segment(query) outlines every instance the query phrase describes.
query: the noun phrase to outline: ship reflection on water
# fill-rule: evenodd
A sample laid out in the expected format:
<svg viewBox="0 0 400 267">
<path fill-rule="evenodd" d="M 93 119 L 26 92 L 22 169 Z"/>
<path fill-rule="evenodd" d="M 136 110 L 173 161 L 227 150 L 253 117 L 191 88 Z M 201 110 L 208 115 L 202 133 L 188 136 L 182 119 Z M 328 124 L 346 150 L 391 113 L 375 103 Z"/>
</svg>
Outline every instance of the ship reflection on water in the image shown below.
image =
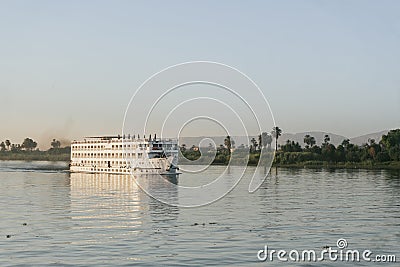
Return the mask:
<svg viewBox="0 0 400 267">
<path fill-rule="evenodd" d="M 178 199 L 178 192 L 175 185 L 179 182 L 177 175 L 173 175 L 163 176 L 165 182 L 161 183 L 159 178 L 155 184 L 153 175 L 144 175 L 136 176 L 112 174 L 104 174 L 70 173 L 71 192 L 71 209 L 72 219 L 77 222 L 76 227 L 82 229 L 93 229 L 97 228 L 110 229 L 115 228 L 117 229 L 126 228 L 127 232 L 133 234 L 144 229 L 152 228 L 152 222 L 157 223 L 161 217 L 163 222 L 170 222 L 176 220 L 178 213 L 178 208 L 164 204 L 145 193 L 163 195 L 166 199 Z M 114 238 L 112 231 L 107 230 L 103 235 L 110 235 Z M 123 235 L 128 233 L 121 231 L 115 231 L 115 234 Z M 145 192 L 140 187 L 145 186 Z M 160 224 L 154 227 L 160 228 Z M 140 180 L 140 186 L 137 185 Z"/>
</svg>

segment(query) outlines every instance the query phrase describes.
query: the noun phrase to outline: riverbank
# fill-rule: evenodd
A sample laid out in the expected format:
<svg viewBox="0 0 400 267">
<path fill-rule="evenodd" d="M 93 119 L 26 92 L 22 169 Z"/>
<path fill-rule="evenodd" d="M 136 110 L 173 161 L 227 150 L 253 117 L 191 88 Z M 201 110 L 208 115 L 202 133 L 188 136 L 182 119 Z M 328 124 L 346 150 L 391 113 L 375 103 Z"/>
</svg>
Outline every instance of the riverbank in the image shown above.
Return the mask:
<svg viewBox="0 0 400 267">
<path fill-rule="evenodd" d="M 348 162 L 344 163 L 342 162 L 338 163 L 334 163 L 315 161 L 310 161 L 306 162 L 292 164 L 273 164 L 273 167 L 296 168 L 314 168 L 337 169 L 385 169 L 400 170 L 400 161 L 395 161 L 378 163 L 364 162 L 358 163 Z"/>
<path fill-rule="evenodd" d="M 353 163 L 349 162 L 345 163 L 342 162 L 338 163 L 333 163 L 317 161 L 309 161 L 293 164 L 281 164 L 273 163 L 271 167 L 294 168 L 303 168 L 318 169 L 322 168 L 327 169 L 381 169 L 387 169 L 400 170 L 400 161 L 396 161 L 379 163 L 364 162 L 358 163 Z M 228 164 L 222 163 L 213 163 L 210 165 L 219 166 L 225 166 Z M 248 166 L 257 166 L 257 163 L 249 163 Z M 231 166 L 240 166 L 237 164 L 231 164 Z M 180 164 L 183 165 L 191 165 L 189 164 Z"/>
<path fill-rule="evenodd" d="M 376 162 L 361 162 L 357 163 L 351 162 L 340 162 L 336 163 L 320 161 L 307 161 L 292 164 L 288 164 L 274 163 L 271 167 L 298 168 L 324 168 L 331 169 L 335 168 L 340 169 L 389 169 L 400 170 L 400 161 Z M 13 152 L 0 152 L 0 160 L 5 161 L 61 161 L 70 162 L 70 153 L 55 153 L 51 151 L 26 151 L 24 152 L 15 153 Z M 249 162 L 248 166 L 257 166 L 257 162 Z M 212 165 L 226 165 L 228 164 L 219 162 L 217 163 L 212 163 Z M 186 165 L 185 163 L 180 165 Z"/>
<path fill-rule="evenodd" d="M 4 152 L 0 152 L 0 160 L 14 161 L 18 160 L 25 161 L 69 161 L 70 159 L 70 153 L 56 153 L 52 151 L 32 151 L 16 152 L 2 151 Z"/>
</svg>

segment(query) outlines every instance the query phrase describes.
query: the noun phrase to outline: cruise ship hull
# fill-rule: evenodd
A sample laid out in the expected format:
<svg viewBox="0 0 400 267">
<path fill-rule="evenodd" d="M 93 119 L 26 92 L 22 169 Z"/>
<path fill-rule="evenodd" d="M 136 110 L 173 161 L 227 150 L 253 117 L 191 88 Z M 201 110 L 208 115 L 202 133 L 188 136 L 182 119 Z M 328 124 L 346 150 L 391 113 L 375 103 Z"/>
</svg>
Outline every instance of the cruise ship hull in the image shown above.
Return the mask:
<svg viewBox="0 0 400 267">
<path fill-rule="evenodd" d="M 133 170 L 129 169 L 109 168 L 97 168 L 93 167 L 77 166 L 71 166 L 70 168 L 70 172 L 79 173 L 100 173 L 115 174 L 136 175 L 146 174 L 147 175 L 156 174 L 165 175 L 178 174 L 177 170 L 178 169 L 173 167 L 168 170 L 148 169 L 139 169 Z"/>
</svg>

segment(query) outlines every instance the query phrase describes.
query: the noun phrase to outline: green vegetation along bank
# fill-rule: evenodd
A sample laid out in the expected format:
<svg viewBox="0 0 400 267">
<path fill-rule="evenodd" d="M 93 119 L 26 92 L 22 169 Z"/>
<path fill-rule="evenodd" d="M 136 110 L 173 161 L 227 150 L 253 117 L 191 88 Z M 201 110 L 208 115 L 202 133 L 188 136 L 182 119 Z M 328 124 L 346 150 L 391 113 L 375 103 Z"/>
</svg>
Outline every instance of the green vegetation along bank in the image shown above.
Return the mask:
<svg viewBox="0 0 400 267">
<path fill-rule="evenodd" d="M 62 147 L 60 141 L 53 139 L 51 142 L 51 148 L 45 151 L 40 151 L 37 147 L 37 142 L 36 142 L 30 138 L 25 138 L 21 144 L 12 144 L 8 139 L 0 143 L 0 160 L 15 160 L 38 161 L 70 161 L 70 146 Z"/>
<path fill-rule="evenodd" d="M 243 162 L 238 162 L 239 154 L 243 155 L 243 159 L 248 156 L 248 165 L 257 165 L 262 151 L 272 152 L 274 146 L 276 151 L 273 163 L 274 166 L 289 167 L 302 167 L 355 168 L 375 168 L 400 169 L 400 129 L 390 130 L 387 135 L 383 135 L 379 143 L 372 139 L 360 146 L 350 143 L 349 139 L 345 139 L 337 147 L 330 143 L 330 139 L 329 135 L 325 135 L 323 142 L 319 147 L 314 137 L 309 135 L 304 135 L 304 148 L 297 142 L 289 140 L 283 145 L 278 145 L 278 140 L 283 131 L 278 127 L 274 127 L 271 134 L 263 132 L 258 136 L 258 140 L 251 138 L 249 147 L 242 145 L 235 147 L 234 142 L 231 137 L 227 136 L 223 145 L 222 144 L 216 149 L 210 146 L 207 148 L 201 148 L 194 146 L 187 150 L 186 145 L 181 145 L 181 158 L 187 159 L 179 162 L 187 163 L 194 162 L 201 164 L 210 161 L 209 157 L 215 154 L 214 160 L 211 160 L 212 164 L 228 164 L 231 158 L 236 160 L 231 161 L 231 164 L 243 164 Z"/>
</svg>

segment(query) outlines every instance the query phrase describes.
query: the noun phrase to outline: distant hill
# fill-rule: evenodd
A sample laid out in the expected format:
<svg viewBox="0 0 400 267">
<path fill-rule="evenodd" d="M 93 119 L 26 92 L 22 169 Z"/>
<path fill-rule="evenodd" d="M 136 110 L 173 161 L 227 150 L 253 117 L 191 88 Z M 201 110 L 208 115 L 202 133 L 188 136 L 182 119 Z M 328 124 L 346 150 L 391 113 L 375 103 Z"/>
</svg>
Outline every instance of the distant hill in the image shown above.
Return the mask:
<svg viewBox="0 0 400 267">
<path fill-rule="evenodd" d="M 359 145 L 361 145 L 368 142 L 368 139 L 373 139 L 377 142 L 381 141 L 381 136 L 388 133 L 388 129 L 383 131 L 377 132 L 351 138 L 336 134 L 327 132 L 315 131 L 296 133 L 283 133 L 278 142 L 280 144 L 285 144 L 287 140 L 298 142 L 302 146 L 304 147 L 304 136 L 308 134 L 312 136 L 316 139 L 317 145 L 321 145 L 326 134 L 330 136 L 330 142 L 336 146 L 342 143 L 343 139 L 350 139 L 350 142 Z M 185 143 L 187 147 L 194 145 L 198 146 L 201 140 L 208 137 L 200 136 L 198 137 L 181 137 L 179 141 L 180 145 Z M 254 137 L 258 141 L 258 137 L 256 136 L 244 137 L 246 136 L 233 136 L 232 138 L 235 142 L 236 146 L 239 146 L 241 144 L 245 144 Z M 224 143 L 225 136 L 216 136 L 212 137 L 217 146 Z M 205 140 L 200 146 L 206 147 L 210 142 Z"/>
<path fill-rule="evenodd" d="M 390 130 L 384 130 L 384 131 L 373 133 L 368 134 L 356 137 L 350 138 L 350 142 L 359 145 L 361 145 L 368 142 L 368 139 L 375 139 L 376 142 L 379 142 L 381 139 L 382 135 L 386 135 L 389 131 Z"/>
</svg>

